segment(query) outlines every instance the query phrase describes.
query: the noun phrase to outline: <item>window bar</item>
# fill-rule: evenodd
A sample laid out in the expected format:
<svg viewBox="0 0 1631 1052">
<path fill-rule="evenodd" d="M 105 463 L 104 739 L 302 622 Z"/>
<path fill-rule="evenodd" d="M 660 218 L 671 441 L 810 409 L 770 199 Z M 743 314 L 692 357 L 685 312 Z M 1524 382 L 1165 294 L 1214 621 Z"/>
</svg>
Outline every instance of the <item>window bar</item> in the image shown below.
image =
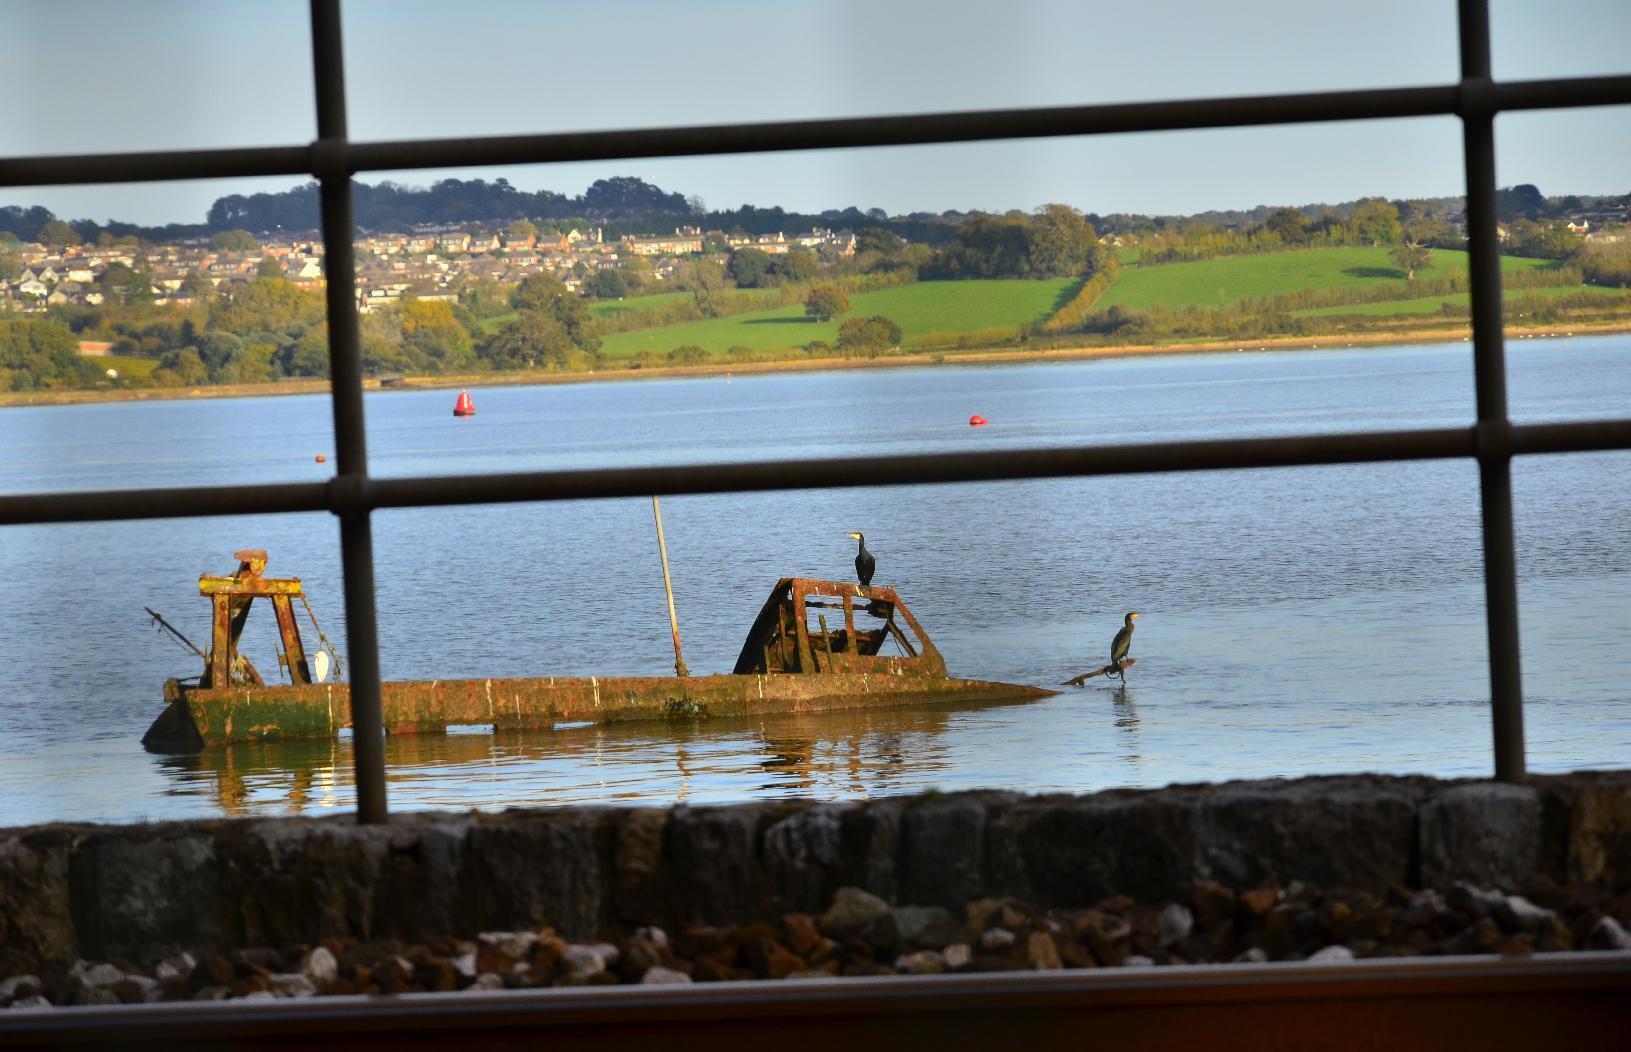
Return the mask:
<svg viewBox="0 0 1631 1052">
<path fill-rule="evenodd" d="M 370 510 L 362 497 L 368 481 L 358 322 L 355 299 L 353 202 L 350 175 L 345 163 L 346 113 L 339 0 L 311 0 L 313 56 L 316 87 L 318 141 L 312 148 L 313 169 L 319 180 L 325 254 L 325 288 L 331 363 L 331 393 L 336 444 L 337 476 L 330 490 L 332 508 L 339 520 L 348 652 L 351 673 L 350 696 L 358 822 L 379 824 L 387 819 L 386 785 Z"/>
<path fill-rule="evenodd" d="M 1477 418 L 1477 456 L 1479 468 L 1495 777 L 1500 781 L 1522 782 L 1526 772 L 1511 478 L 1512 428 L 1507 409 L 1501 279 L 1497 239 L 1495 203 L 1494 109 L 1489 97 L 1492 80 L 1488 0 L 1460 0 L 1458 12 L 1463 100 L 1462 113 L 1467 189 L 1466 205 Z"/>
</svg>

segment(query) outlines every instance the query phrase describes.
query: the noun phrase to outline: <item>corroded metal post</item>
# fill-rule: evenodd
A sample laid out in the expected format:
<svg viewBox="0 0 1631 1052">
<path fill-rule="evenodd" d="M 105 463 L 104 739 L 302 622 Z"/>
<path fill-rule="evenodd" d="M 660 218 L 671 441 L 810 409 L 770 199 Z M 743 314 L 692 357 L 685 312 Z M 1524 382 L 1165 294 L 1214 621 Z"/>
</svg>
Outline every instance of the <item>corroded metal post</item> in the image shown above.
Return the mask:
<svg viewBox="0 0 1631 1052">
<path fill-rule="evenodd" d="M 1507 404 L 1501 280 L 1496 223 L 1496 186 L 1488 0 L 1461 0 L 1459 7 L 1462 95 L 1461 101 L 1467 186 L 1466 208 L 1477 419 L 1477 456 L 1479 469 L 1495 776 L 1502 781 L 1519 782 L 1526 776 L 1514 529 L 1511 483 L 1512 431 Z"/>
<path fill-rule="evenodd" d="M 345 161 L 347 130 L 339 0 L 311 0 L 313 53 L 316 88 L 318 140 L 311 150 L 312 169 L 318 178 L 325 250 L 325 286 L 331 362 L 331 391 L 338 470 L 330 491 L 330 506 L 339 519 L 347 631 L 358 822 L 379 823 L 387 819 L 386 785 L 371 524 L 366 500 L 367 466 L 360 355 L 360 335 L 355 301 L 354 240 L 355 229 L 350 174 Z"/>
<path fill-rule="evenodd" d="M 688 669 L 683 660 L 676 610 L 667 557 L 665 540 L 658 496 L 652 495 L 652 502 L 661 562 L 676 660 L 675 664 L 676 674 L 681 677 L 689 676 Z"/>
</svg>

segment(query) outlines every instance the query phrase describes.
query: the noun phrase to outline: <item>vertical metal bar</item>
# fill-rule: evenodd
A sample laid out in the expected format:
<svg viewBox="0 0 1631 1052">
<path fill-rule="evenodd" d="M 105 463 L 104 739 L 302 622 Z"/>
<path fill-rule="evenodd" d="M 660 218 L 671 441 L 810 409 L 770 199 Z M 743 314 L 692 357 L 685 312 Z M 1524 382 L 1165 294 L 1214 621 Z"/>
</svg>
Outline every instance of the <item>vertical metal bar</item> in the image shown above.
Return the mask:
<svg viewBox="0 0 1631 1052">
<path fill-rule="evenodd" d="M 368 477 L 358 322 L 355 300 L 353 203 L 349 173 L 336 164 L 318 172 L 325 249 L 326 293 L 338 481 L 351 492 L 360 492 Z M 351 672 L 350 694 L 358 822 L 379 823 L 387 819 L 386 785 L 371 524 L 367 508 L 359 504 L 339 510 L 348 649 Z M 335 151 L 330 157 L 340 156 L 347 136 L 340 7 L 339 0 L 310 0 L 319 146 Z"/>
<path fill-rule="evenodd" d="M 1466 214 L 1468 234 L 1484 564 L 1491 687 L 1495 777 L 1503 781 L 1521 781 L 1526 773 L 1511 477 L 1511 446 L 1506 387 L 1500 267 L 1496 223 L 1496 182 L 1494 144 L 1494 112 L 1484 103 L 1492 81 L 1488 0 L 1459 0 L 1459 24 L 1463 103 L 1462 115 L 1467 186 Z"/>
</svg>

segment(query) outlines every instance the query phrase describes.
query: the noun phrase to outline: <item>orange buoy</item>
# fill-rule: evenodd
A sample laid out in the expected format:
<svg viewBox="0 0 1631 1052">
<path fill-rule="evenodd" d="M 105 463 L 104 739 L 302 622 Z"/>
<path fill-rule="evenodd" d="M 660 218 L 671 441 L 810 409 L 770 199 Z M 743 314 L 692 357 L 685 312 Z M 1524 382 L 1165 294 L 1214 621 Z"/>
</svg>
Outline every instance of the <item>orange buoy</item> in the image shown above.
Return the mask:
<svg viewBox="0 0 1631 1052">
<path fill-rule="evenodd" d="M 972 427 L 978 427 L 987 425 L 990 422 L 982 416 L 976 414 L 970 417 L 969 424 Z"/>
<path fill-rule="evenodd" d="M 327 458 L 325 454 L 317 454 L 315 457 L 315 463 L 325 463 Z"/>
<path fill-rule="evenodd" d="M 461 389 L 452 413 L 457 417 L 475 416 L 476 411 L 471 398 L 467 390 Z"/>
</svg>

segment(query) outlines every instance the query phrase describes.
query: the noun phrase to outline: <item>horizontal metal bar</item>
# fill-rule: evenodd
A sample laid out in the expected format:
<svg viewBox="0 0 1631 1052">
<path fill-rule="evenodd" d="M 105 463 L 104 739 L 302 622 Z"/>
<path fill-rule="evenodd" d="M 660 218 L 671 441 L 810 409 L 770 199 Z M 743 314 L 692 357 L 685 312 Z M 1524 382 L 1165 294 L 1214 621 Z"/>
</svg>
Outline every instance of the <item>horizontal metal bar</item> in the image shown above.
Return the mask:
<svg viewBox="0 0 1631 1052">
<path fill-rule="evenodd" d="M 0 187 L 21 187 L 257 177 L 310 174 L 313 169 L 311 144 L 296 146 L 234 147 L 193 150 L 40 156 L 0 159 Z"/>
<path fill-rule="evenodd" d="M 255 484 L 91 491 L 0 496 L 0 525 L 29 523 L 101 521 L 325 511 L 330 509 L 329 486 L 323 483 Z"/>
<path fill-rule="evenodd" d="M 1225 1026 L 1206 1030 L 1208 1046 L 1220 1049 L 1305 1046 L 1291 1035 L 1319 1035 L 1316 1046 L 1351 1047 L 1337 1038 L 1351 1022 L 1361 1026 L 1365 1047 L 1440 1047 L 1465 1043 L 1487 1047 L 1612 1047 L 1631 1015 L 1631 961 L 1622 953 L 1585 953 L 1524 958 L 1436 958 L 1365 960 L 1346 965 L 1271 964 L 1034 972 L 527 990 L 248 1002 L 158 1004 L 0 1014 L 0 1044 L 116 1041 L 122 1047 L 184 1048 L 231 1039 L 252 1041 L 255 1047 L 308 1047 L 326 1037 L 354 1047 L 443 1048 L 452 1036 L 464 1047 L 509 1047 L 519 1037 L 592 1040 L 598 1036 L 660 1036 L 668 1045 L 830 1049 L 838 1036 L 851 1045 L 947 1044 L 957 1047 L 1036 1043 L 1049 1035 L 1073 1046 L 1086 1031 L 1107 1048 L 1133 1044 L 1177 1047 L 1192 1044 L 1199 1023 Z"/>
<path fill-rule="evenodd" d="M 1472 457 L 1480 452 L 1475 428 L 1459 428 L 1143 444 L 898 455 L 863 459 L 847 457 L 802 460 L 401 478 L 337 479 L 330 483 L 293 483 L 9 495 L 0 496 L 0 525 L 318 511 L 351 512 L 380 508 L 777 490 L 995 481 L 1017 479 L 1239 469 Z M 1486 437 L 1484 455 L 1533 454 L 1631 449 L 1631 419 L 1513 426 L 1498 449 Z"/>
<path fill-rule="evenodd" d="M 1064 476 L 1081 476 L 1471 456 L 1475 450 L 1471 428 L 1447 430 L 1088 447 L 1079 447 L 770 462 L 743 462 L 659 467 L 369 480 L 369 501 L 375 507 L 392 507 L 705 493 L 993 481 Z"/>
<path fill-rule="evenodd" d="M 1443 115 L 1472 111 L 1631 104 L 1631 75 L 1328 92 L 810 120 L 484 137 L 81 155 L 0 158 L 0 187 L 311 174 L 335 167 L 351 172 L 869 147 Z"/>
</svg>

